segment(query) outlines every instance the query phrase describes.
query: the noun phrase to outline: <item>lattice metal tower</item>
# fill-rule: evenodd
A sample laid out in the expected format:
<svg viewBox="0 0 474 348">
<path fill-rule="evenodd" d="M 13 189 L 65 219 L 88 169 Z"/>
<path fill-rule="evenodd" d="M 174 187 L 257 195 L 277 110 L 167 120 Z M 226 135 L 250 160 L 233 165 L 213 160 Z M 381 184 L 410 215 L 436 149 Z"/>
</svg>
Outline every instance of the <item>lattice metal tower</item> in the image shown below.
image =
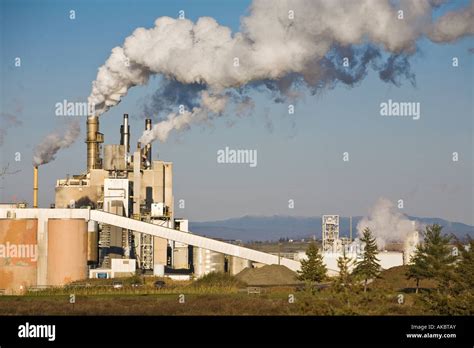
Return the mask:
<svg viewBox="0 0 474 348">
<path fill-rule="evenodd" d="M 333 251 L 331 252 L 336 252 L 337 245 L 339 238 L 339 215 L 322 215 L 322 244 L 324 252 Z"/>
</svg>

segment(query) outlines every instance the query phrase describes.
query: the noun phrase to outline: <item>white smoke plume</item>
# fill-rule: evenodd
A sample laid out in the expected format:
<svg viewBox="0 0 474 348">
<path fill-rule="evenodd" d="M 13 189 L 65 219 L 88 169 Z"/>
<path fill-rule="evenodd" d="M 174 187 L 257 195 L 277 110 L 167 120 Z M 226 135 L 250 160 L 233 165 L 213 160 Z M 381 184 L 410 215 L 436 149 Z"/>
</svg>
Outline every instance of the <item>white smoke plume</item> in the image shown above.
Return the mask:
<svg viewBox="0 0 474 348">
<path fill-rule="evenodd" d="M 9 129 L 13 127 L 17 127 L 21 125 L 22 125 L 22 121 L 15 115 L 11 113 L 5 112 L 0 112 L 0 146 L 2 146 L 7 135 Z"/>
<path fill-rule="evenodd" d="M 33 165 L 38 166 L 49 163 L 54 160 L 57 153 L 60 149 L 67 148 L 73 144 L 80 134 L 80 125 L 78 121 L 74 121 L 69 124 L 67 130 L 64 132 L 57 131 L 47 135 L 36 147 L 34 151 L 33 160 Z"/>
<path fill-rule="evenodd" d="M 474 34 L 474 2 L 473 0 L 467 9 L 460 10 L 447 13 L 438 19 L 438 21 L 432 26 L 428 35 L 431 40 L 435 42 L 452 42 L 464 36 Z"/>
<path fill-rule="evenodd" d="M 221 115 L 226 108 L 228 97 L 224 95 L 211 95 L 206 91 L 201 92 L 201 107 L 194 107 L 191 111 L 185 110 L 181 113 L 170 113 L 167 118 L 167 119 L 153 126 L 152 131 L 145 130 L 139 141 L 140 142 L 145 145 L 156 139 L 165 142 L 171 130 L 183 131 L 188 128 L 191 122 L 204 122 L 210 119 L 214 115 Z"/>
<path fill-rule="evenodd" d="M 152 29 L 138 28 L 125 41 L 122 47 L 115 47 L 105 64 L 100 68 L 88 101 L 95 106 L 98 116 L 121 101 L 132 86 L 147 84 L 150 76 L 158 74 L 184 85 L 200 85 L 212 96 L 227 104 L 228 99 L 220 99 L 218 95 L 225 96 L 229 89 L 237 90 L 264 85 L 267 89 L 279 91 L 283 98 L 294 95 L 290 89 L 297 82 L 314 89 L 332 86 L 338 81 L 351 85 L 366 77 L 368 63 L 377 70 L 384 81 L 397 83 L 396 75 L 411 77 L 406 56 L 415 53 L 417 40 L 425 36 L 437 42 L 451 42 L 466 35 L 472 34 L 472 7 L 446 14 L 435 22 L 431 21 L 433 9 L 443 4 L 444 0 L 361 0 L 357 1 L 337 0 L 284 0 L 280 1 L 254 0 L 247 17 L 242 18 L 240 32 L 234 33 L 227 27 L 219 25 L 213 18 L 202 17 L 195 23 L 189 20 L 164 17 L 158 18 Z M 206 106 L 201 97 L 201 105 L 194 106 L 183 114 L 170 113 L 159 125 L 165 129 L 144 136 L 145 142 L 167 139 L 169 131 L 186 129 L 191 122 L 206 120 L 205 112 L 215 112 Z M 364 45 L 368 47 L 351 61 L 351 72 L 341 66 L 341 53 Z M 380 48 L 390 55 L 390 61 L 381 66 L 376 64 Z M 400 20 L 399 10 L 404 12 Z"/>
<path fill-rule="evenodd" d="M 414 231 L 419 229 L 417 222 L 409 220 L 405 215 L 399 212 L 392 202 L 384 198 L 380 198 L 370 212 L 368 217 L 365 217 L 358 222 L 357 228 L 359 236 L 362 236 L 364 228 L 369 228 L 375 237 L 377 244 L 379 250 L 384 250 L 386 243 L 397 242 L 404 242 L 412 235 Z"/>
</svg>

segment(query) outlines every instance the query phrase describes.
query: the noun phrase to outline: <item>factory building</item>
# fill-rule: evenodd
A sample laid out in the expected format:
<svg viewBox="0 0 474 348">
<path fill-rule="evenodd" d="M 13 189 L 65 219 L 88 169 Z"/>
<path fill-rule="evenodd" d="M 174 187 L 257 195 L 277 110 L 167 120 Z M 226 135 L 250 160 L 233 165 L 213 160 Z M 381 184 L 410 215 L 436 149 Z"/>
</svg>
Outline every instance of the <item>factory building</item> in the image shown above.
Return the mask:
<svg viewBox="0 0 474 348">
<path fill-rule="evenodd" d="M 120 144 L 103 145 L 105 136 L 99 131 L 99 117 L 89 116 L 87 120 L 87 169 L 85 173 L 57 180 L 55 190 L 55 204 L 51 209 L 38 208 L 38 167 L 34 167 L 33 184 L 33 210 L 23 205 L 0 205 L 0 290 L 11 293 L 20 293 L 30 286 L 59 286 L 89 277 L 116 277 L 139 273 L 162 276 L 173 273 L 197 277 L 216 271 L 236 274 L 253 263 L 270 264 L 280 263 L 295 271 L 300 268 L 298 262 L 226 242 L 198 236 L 189 231 L 188 220 L 174 217 L 173 176 L 173 166 L 171 162 L 152 159 L 152 144 L 138 144 L 132 149 L 130 142 L 129 116 L 125 113 L 120 130 Z M 151 119 L 145 121 L 145 130 L 151 130 Z"/>
<path fill-rule="evenodd" d="M 173 167 L 171 162 L 152 160 L 152 148 L 151 143 L 143 147 L 138 143 L 136 149 L 130 152 L 130 129 L 127 113 L 120 128 L 120 144 L 104 145 L 103 159 L 100 155 L 104 136 L 99 131 L 99 117 L 89 117 L 87 121 L 87 166 L 88 170 L 85 174 L 57 180 L 55 195 L 55 208 L 91 207 L 122 216 L 131 217 L 174 229 L 173 194 L 172 185 Z M 95 224 L 98 240 L 91 240 L 91 244 L 98 245 L 98 254 L 90 261 L 104 268 L 111 268 L 111 258 L 137 258 L 138 267 L 152 272 L 155 264 L 172 266 L 173 254 L 169 255 L 168 244 L 166 240 L 136 233 L 113 226 Z M 145 129 L 151 130 L 151 120 L 146 118 Z M 180 268 L 189 268 L 188 262 L 179 264 Z"/>
<path fill-rule="evenodd" d="M 338 274 L 337 259 L 343 256 L 343 251 L 348 258 L 352 260 L 349 270 L 353 269 L 356 262 L 362 259 L 364 246 L 359 239 L 352 240 L 352 217 L 350 220 L 350 238 L 339 237 L 339 215 L 322 215 L 322 251 L 323 261 L 327 267 L 329 276 L 334 276 Z M 377 256 L 380 265 L 382 269 L 387 269 L 409 263 L 419 241 L 418 233 L 413 226 L 414 230 L 408 236 L 404 242 L 405 246 L 403 252 L 382 250 L 378 252 Z M 300 252 L 292 259 L 300 261 L 306 258 L 305 252 Z"/>
</svg>

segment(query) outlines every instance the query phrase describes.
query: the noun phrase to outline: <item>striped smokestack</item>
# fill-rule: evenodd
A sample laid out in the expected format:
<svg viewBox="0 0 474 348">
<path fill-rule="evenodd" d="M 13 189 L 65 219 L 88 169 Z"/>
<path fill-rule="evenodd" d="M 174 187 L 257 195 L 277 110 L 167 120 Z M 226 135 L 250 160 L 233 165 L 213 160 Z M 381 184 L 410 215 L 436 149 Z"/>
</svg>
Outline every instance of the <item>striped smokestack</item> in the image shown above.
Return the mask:
<svg viewBox="0 0 474 348">
<path fill-rule="evenodd" d="M 33 185 L 33 208 L 38 208 L 38 166 L 34 166 L 34 170 Z"/>
</svg>

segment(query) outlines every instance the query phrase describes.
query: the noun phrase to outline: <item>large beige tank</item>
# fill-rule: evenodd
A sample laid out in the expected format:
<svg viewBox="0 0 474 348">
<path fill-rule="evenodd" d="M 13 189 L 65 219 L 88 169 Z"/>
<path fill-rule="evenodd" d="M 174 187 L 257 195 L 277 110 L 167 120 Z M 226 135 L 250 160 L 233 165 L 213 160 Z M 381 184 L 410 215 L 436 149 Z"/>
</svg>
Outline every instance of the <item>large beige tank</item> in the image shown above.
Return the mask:
<svg viewBox="0 0 474 348">
<path fill-rule="evenodd" d="M 36 285 L 38 249 L 37 246 L 37 229 L 38 223 L 36 219 L 0 219 L 0 289 L 4 289 L 7 294 L 18 294 L 23 292 L 27 287 Z"/>
<path fill-rule="evenodd" d="M 193 258 L 194 274 L 196 277 L 200 277 L 212 272 L 225 272 L 225 255 L 220 253 L 214 252 L 206 249 L 195 247 L 193 251 Z"/>
<path fill-rule="evenodd" d="M 83 279 L 87 278 L 87 261 L 88 247 L 87 224 L 85 220 L 81 219 L 48 219 L 48 260 L 47 285 L 59 286 L 64 285 L 72 281 Z"/>
</svg>

